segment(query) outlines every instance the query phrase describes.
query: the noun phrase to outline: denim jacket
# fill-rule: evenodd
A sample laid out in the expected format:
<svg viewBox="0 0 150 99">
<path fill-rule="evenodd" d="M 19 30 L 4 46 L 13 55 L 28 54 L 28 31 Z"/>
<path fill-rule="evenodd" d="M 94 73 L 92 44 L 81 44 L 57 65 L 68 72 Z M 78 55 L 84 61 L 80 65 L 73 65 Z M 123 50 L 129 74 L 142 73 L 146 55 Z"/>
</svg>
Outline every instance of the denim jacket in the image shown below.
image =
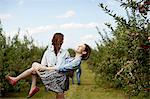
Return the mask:
<svg viewBox="0 0 150 99">
<path fill-rule="evenodd" d="M 81 62 L 82 57 L 78 57 L 74 58 L 66 58 L 65 63 L 63 66 L 58 66 L 57 70 L 61 72 L 66 72 L 72 70 L 78 69 Z"/>
</svg>

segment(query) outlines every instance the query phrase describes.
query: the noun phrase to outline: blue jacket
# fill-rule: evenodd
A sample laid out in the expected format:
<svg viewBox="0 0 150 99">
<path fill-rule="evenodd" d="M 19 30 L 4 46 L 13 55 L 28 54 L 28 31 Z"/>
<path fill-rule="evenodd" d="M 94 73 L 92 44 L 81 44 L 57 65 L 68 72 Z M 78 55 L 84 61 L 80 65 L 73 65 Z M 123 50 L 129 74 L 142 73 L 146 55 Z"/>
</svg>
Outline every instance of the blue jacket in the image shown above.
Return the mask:
<svg viewBox="0 0 150 99">
<path fill-rule="evenodd" d="M 65 63 L 63 66 L 58 66 L 57 70 L 61 72 L 65 72 L 70 70 L 74 70 L 78 69 L 81 63 L 81 61 L 82 57 L 78 57 L 74 58 L 66 58 Z"/>
</svg>

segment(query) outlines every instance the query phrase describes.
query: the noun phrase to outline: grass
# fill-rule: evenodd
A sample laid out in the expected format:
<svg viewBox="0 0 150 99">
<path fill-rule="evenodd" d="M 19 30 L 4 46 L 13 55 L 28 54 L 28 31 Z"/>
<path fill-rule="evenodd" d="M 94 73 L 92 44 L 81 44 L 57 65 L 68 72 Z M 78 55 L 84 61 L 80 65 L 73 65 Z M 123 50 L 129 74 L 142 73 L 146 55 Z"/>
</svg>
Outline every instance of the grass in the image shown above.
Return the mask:
<svg viewBox="0 0 150 99">
<path fill-rule="evenodd" d="M 99 87 L 95 84 L 94 77 L 94 75 L 91 70 L 89 70 L 86 63 L 85 63 L 83 64 L 82 65 L 82 70 L 81 81 L 81 85 L 77 85 L 77 83 L 73 84 L 72 85 L 70 80 L 70 87 L 68 91 L 66 92 L 65 93 L 65 99 L 128 99 L 127 96 L 124 95 L 123 92 L 122 92 L 118 90 L 112 89 L 108 88 L 110 89 Z M 41 86 L 40 89 L 40 91 L 35 95 L 30 99 L 55 99 L 55 93 L 51 92 L 46 92 L 44 86 Z M 8 96 L 4 98 L 12 99 L 14 98 L 15 99 L 25 99 L 28 93 L 28 89 L 26 88 L 20 92 L 14 93 L 10 93 L 6 95 Z M 75 81 L 76 83 L 76 78 Z"/>
<path fill-rule="evenodd" d="M 81 81 L 81 85 L 79 86 L 76 84 L 70 86 L 70 90 L 66 92 L 66 99 L 127 99 L 123 93 L 121 91 L 113 89 L 99 88 L 95 83 L 94 79 L 94 75 L 91 70 L 89 70 L 85 62 L 82 66 L 82 72 Z"/>
</svg>

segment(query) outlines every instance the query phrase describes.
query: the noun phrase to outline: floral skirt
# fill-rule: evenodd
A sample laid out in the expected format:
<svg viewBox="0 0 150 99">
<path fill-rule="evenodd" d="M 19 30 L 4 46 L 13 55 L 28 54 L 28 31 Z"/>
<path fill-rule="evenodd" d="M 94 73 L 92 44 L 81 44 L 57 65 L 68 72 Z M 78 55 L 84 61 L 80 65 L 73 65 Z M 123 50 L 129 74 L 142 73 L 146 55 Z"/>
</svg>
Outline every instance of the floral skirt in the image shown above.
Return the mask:
<svg viewBox="0 0 150 99">
<path fill-rule="evenodd" d="M 53 91 L 58 93 L 59 92 L 64 92 L 66 89 L 66 75 L 64 73 L 60 73 L 57 71 L 41 71 L 40 70 L 39 75 L 42 81 L 45 86 L 47 91 Z"/>
</svg>

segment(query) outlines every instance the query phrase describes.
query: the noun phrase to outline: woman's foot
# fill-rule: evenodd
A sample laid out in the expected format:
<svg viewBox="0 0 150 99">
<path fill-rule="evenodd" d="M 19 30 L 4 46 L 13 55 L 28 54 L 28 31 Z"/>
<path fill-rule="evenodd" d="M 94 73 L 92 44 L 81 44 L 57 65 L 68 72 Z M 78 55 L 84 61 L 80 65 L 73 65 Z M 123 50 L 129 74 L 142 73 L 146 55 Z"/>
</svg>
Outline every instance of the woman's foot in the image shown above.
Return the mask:
<svg viewBox="0 0 150 99">
<path fill-rule="evenodd" d="M 15 77 L 7 76 L 6 77 L 6 78 L 10 85 L 11 84 L 13 86 L 15 86 L 17 84 L 17 80 L 15 80 Z"/>
<path fill-rule="evenodd" d="M 29 99 L 31 97 L 40 90 L 39 87 L 36 86 L 30 90 L 28 97 Z"/>
</svg>

